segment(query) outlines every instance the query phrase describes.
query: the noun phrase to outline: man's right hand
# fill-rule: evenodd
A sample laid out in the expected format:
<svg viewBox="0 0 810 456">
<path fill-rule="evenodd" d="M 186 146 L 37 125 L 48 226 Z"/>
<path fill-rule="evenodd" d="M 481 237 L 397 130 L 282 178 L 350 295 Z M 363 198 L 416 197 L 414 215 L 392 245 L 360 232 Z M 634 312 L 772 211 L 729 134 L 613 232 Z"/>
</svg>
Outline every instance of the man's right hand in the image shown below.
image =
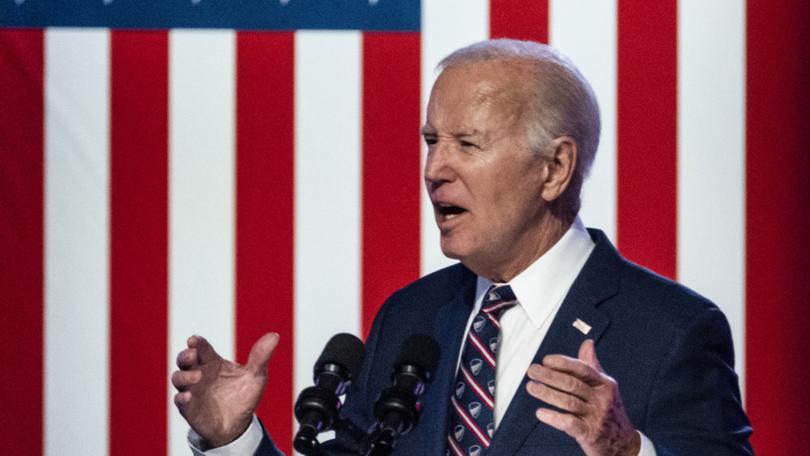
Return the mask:
<svg viewBox="0 0 810 456">
<path fill-rule="evenodd" d="M 179 411 L 193 429 L 213 448 L 229 444 L 247 430 L 264 389 L 267 379 L 267 364 L 279 340 L 278 333 L 267 333 L 258 340 L 251 349 L 247 363 L 242 365 L 223 359 L 203 337 L 195 335 L 190 337 L 187 342 L 188 347 L 179 353 L 177 357 L 178 371 L 172 372 L 171 381 L 178 392 L 174 397 L 174 401 Z"/>
</svg>

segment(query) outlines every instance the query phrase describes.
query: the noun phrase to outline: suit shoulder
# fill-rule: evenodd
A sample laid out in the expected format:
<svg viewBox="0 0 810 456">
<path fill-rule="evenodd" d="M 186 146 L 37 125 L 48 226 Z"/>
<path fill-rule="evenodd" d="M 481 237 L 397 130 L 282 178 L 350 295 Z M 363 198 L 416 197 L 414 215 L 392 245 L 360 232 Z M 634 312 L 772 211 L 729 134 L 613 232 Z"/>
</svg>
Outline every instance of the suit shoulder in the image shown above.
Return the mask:
<svg viewBox="0 0 810 456">
<path fill-rule="evenodd" d="M 415 299 L 424 300 L 436 300 L 445 301 L 451 298 L 462 287 L 468 284 L 471 279 L 474 278 L 474 274 L 461 264 L 459 263 L 440 269 L 424 276 L 407 285 L 393 293 L 386 302 L 394 302 L 402 300 L 411 301 Z"/>
<path fill-rule="evenodd" d="M 711 301 L 697 292 L 679 283 L 632 262 L 624 259 L 620 281 L 620 293 L 624 301 L 636 303 L 641 307 L 640 311 L 656 316 L 656 320 L 661 321 L 686 322 L 708 313 L 722 313 L 718 307 Z"/>
<path fill-rule="evenodd" d="M 589 229 L 591 236 L 596 245 L 577 282 L 581 285 L 579 289 L 595 295 L 606 295 L 610 297 L 599 306 L 620 318 L 651 317 L 656 321 L 662 321 L 661 317 L 669 317 L 676 320 L 693 317 L 709 310 L 717 310 L 716 306 L 709 300 L 687 287 L 628 260 L 619 253 L 602 231 Z"/>
<path fill-rule="evenodd" d="M 443 296 L 451 296 L 453 292 L 466 283 L 473 274 L 460 263 L 456 263 L 433 272 L 412 282 L 396 291 L 391 296 L 391 298 L 399 297 L 406 298 L 416 296 L 422 297 L 429 296 L 439 298 Z"/>
</svg>

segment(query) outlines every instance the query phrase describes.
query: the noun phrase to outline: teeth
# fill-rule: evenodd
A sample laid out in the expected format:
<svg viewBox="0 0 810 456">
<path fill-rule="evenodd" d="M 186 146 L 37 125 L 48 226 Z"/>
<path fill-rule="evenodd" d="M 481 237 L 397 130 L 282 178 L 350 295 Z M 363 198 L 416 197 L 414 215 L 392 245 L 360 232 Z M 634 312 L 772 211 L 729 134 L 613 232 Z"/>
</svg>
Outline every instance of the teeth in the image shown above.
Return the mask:
<svg viewBox="0 0 810 456">
<path fill-rule="evenodd" d="M 466 209 L 451 203 L 442 203 L 438 202 L 434 204 L 438 213 L 447 220 L 468 211 Z"/>
</svg>

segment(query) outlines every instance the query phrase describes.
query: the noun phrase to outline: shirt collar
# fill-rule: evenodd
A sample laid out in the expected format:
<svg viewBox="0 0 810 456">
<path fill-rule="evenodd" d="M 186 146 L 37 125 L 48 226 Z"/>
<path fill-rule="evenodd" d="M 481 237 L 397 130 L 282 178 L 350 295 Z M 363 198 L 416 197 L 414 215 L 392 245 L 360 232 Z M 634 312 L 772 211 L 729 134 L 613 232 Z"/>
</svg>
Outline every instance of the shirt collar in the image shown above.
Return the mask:
<svg viewBox="0 0 810 456">
<path fill-rule="evenodd" d="M 562 301 L 590 255 L 595 245 L 578 216 L 571 226 L 556 244 L 527 268 L 511 280 L 509 284 L 522 307 L 535 327 L 539 328 Z M 478 275 L 476 290 L 476 304 L 482 301 L 483 295 L 493 283 L 488 279 Z"/>
</svg>

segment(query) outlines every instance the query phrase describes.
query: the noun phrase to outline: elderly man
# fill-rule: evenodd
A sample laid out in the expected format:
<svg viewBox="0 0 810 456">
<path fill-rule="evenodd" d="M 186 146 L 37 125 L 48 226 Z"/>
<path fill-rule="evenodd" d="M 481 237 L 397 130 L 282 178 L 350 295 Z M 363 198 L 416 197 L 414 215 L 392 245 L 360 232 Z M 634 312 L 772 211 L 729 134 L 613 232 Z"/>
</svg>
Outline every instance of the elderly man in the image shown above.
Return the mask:
<svg viewBox="0 0 810 456">
<path fill-rule="evenodd" d="M 379 393 L 389 385 L 388 372 L 403 341 L 411 334 L 428 332 L 438 340 L 443 356 L 424 398 L 421 423 L 398 443 L 396 455 L 686 455 L 752 454 L 749 423 L 741 408 L 729 328 L 720 310 L 695 293 L 624 260 L 599 230 L 586 230 L 578 218 L 580 187 L 595 157 L 600 129 L 598 107 L 590 86 L 570 62 L 545 45 L 496 39 L 455 51 L 440 64 L 441 73 L 433 88 L 422 133 L 429 148 L 424 177 L 441 237 L 442 252 L 461 263 L 433 273 L 394 293 L 380 310 L 368 340 L 366 361 L 349 392 L 342 416 L 362 430 L 373 424 L 372 406 Z M 195 432 L 191 444 L 202 449 L 222 446 L 216 454 L 277 454 L 276 449 L 253 414 L 265 384 L 266 364 L 279 338 L 271 332 L 256 343 L 245 367 L 221 359 L 204 339 L 194 335 L 178 357 L 179 369 L 171 379 L 179 391 L 174 401 Z M 357 454 L 357 441 L 343 431 L 323 448 L 327 454 Z"/>
</svg>

